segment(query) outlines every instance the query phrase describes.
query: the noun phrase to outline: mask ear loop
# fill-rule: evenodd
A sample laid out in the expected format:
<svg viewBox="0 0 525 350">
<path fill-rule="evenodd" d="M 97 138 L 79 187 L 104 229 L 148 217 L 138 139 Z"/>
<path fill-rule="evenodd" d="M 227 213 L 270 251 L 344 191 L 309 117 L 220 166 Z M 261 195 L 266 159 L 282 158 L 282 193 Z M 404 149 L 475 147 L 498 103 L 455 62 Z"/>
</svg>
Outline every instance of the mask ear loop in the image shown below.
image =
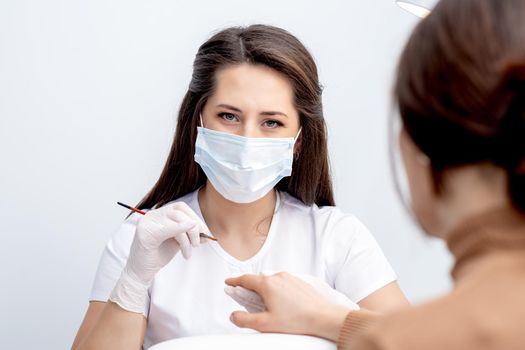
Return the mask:
<svg viewBox="0 0 525 350">
<path fill-rule="evenodd" d="M 302 127 L 301 127 L 298 132 L 294 139 L 294 145 L 295 143 L 299 137 L 301 133 L 302 129 Z"/>
<path fill-rule="evenodd" d="M 294 139 L 293 143 L 294 151 L 294 159 L 297 159 L 298 157 L 298 153 L 295 152 L 295 145 L 301 133 L 302 129 L 302 127 L 301 127 L 298 132 Z"/>
<path fill-rule="evenodd" d="M 204 127 L 202 117 L 202 113 L 200 113 L 199 117 L 200 115 L 200 125 L 203 129 Z"/>
</svg>

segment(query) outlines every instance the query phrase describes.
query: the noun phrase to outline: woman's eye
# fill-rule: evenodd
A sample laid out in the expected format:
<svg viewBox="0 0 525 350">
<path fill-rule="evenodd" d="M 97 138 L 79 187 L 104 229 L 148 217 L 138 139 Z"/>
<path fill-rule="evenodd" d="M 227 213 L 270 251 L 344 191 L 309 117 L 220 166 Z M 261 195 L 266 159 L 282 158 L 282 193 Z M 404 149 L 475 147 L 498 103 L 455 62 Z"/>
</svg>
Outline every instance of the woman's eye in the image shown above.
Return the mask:
<svg viewBox="0 0 525 350">
<path fill-rule="evenodd" d="M 275 120 L 269 120 L 264 122 L 264 125 L 269 128 L 276 128 L 283 125 L 283 124 Z"/>
<path fill-rule="evenodd" d="M 219 116 L 226 121 L 231 122 L 236 121 L 237 119 L 237 118 L 234 114 L 228 113 L 220 113 Z"/>
</svg>

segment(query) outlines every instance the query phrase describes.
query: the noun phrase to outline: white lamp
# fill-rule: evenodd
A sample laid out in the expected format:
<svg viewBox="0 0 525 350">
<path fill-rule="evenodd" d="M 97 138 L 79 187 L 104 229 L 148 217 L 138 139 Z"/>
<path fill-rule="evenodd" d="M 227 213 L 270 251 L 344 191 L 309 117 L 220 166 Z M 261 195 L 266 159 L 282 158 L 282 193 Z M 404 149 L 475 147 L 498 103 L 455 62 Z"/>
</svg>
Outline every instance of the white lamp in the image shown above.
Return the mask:
<svg viewBox="0 0 525 350">
<path fill-rule="evenodd" d="M 431 10 L 436 4 L 437 0 L 396 0 L 396 2 L 399 6 L 421 18 L 425 17 L 429 14 Z"/>
</svg>

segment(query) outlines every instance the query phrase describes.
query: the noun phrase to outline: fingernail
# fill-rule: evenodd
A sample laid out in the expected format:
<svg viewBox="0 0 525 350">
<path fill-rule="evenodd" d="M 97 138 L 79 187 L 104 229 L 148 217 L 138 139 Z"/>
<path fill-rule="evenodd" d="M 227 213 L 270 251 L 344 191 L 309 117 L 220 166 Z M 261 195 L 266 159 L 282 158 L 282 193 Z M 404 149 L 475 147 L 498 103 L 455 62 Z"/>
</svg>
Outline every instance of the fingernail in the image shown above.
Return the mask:
<svg viewBox="0 0 525 350">
<path fill-rule="evenodd" d="M 224 291 L 226 294 L 230 296 L 234 294 L 235 292 L 235 288 L 231 286 L 227 285 L 226 287 L 225 285 Z"/>
</svg>

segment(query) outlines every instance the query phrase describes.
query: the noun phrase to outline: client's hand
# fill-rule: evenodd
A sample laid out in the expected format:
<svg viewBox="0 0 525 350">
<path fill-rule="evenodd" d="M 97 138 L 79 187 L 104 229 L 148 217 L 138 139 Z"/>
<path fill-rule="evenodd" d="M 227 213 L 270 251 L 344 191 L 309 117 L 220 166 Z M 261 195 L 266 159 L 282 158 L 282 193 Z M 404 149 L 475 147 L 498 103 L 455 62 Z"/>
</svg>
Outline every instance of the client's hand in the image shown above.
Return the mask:
<svg viewBox="0 0 525 350">
<path fill-rule="evenodd" d="M 226 284 L 232 286 L 240 286 L 253 291 L 261 296 L 266 307 L 266 311 L 254 313 L 239 311 L 234 312 L 231 316 L 232 322 L 241 328 L 251 328 L 263 332 L 272 332 L 313 335 L 336 341 L 341 327 L 351 309 L 345 306 L 333 304 L 327 300 L 310 285 L 302 280 L 287 273 L 282 272 L 270 276 L 260 275 L 245 275 L 235 278 L 226 279 Z"/>
</svg>

